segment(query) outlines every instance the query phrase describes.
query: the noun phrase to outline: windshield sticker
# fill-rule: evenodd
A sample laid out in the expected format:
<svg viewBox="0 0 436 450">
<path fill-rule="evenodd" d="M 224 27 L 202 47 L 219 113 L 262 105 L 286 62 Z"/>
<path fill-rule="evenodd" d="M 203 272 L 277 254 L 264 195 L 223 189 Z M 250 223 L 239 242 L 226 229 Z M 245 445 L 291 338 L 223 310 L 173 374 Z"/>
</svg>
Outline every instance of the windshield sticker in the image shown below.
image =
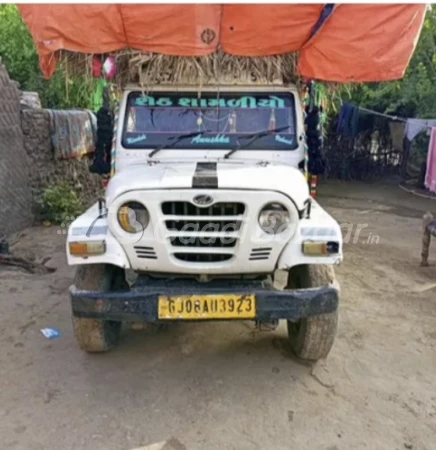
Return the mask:
<svg viewBox="0 0 436 450">
<path fill-rule="evenodd" d="M 191 143 L 200 144 L 228 144 L 230 143 L 230 139 L 229 137 L 222 134 L 220 134 L 213 136 L 208 137 L 200 134 L 196 135 L 191 141 Z"/>
<path fill-rule="evenodd" d="M 147 140 L 147 138 L 146 134 L 140 134 L 142 135 L 132 137 L 128 137 L 126 138 L 126 142 L 129 144 L 133 144 L 141 142 Z"/>
<path fill-rule="evenodd" d="M 285 99 L 271 95 L 266 98 L 258 98 L 249 96 L 245 96 L 236 98 L 206 98 L 184 97 L 176 98 L 147 96 L 149 95 L 143 95 L 134 99 L 134 104 L 137 106 L 170 106 L 191 108 L 194 107 L 216 107 L 239 108 L 260 108 L 264 107 L 269 108 L 286 108 Z"/>
<path fill-rule="evenodd" d="M 292 139 L 285 138 L 279 135 L 275 135 L 275 141 L 285 144 L 289 145 L 293 145 L 294 144 L 294 140 L 291 138 Z"/>
<path fill-rule="evenodd" d="M 171 99 L 167 97 L 160 97 L 156 98 L 151 96 L 143 95 L 144 96 L 137 97 L 135 100 L 135 105 L 140 106 L 173 106 L 173 103 Z"/>
</svg>

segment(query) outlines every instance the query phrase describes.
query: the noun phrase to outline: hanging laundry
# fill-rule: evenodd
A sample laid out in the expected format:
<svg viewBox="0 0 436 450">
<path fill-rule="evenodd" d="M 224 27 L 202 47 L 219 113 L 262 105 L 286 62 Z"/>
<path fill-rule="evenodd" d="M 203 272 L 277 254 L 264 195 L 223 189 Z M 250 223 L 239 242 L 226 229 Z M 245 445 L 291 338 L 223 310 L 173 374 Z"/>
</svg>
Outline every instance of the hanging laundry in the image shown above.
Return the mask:
<svg viewBox="0 0 436 450">
<path fill-rule="evenodd" d="M 395 151 L 402 152 L 403 150 L 403 142 L 405 131 L 405 129 L 406 123 L 401 121 L 390 121 L 389 124 L 390 132 L 391 134 L 393 147 Z"/>
<path fill-rule="evenodd" d="M 426 130 L 427 126 L 426 120 L 412 119 L 408 119 L 406 124 L 405 131 L 405 135 L 409 141 L 413 141 L 416 136 L 420 133 Z"/>
<path fill-rule="evenodd" d="M 427 164 L 425 180 L 425 186 L 432 192 L 436 192 L 436 128 L 431 128 L 430 140 L 427 158 Z"/>
<path fill-rule="evenodd" d="M 80 110 L 49 110 L 51 121 L 50 120 L 52 142 L 55 153 L 55 157 L 59 159 L 76 158 L 82 155 L 93 152 L 95 148 L 95 143 L 94 136 L 96 135 L 91 112 Z"/>
<path fill-rule="evenodd" d="M 337 133 L 341 134 L 345 137 L 354 137 L 358 134 L 359 118 L 359 108 L 347 102 L 344 102 L 341 107 L 338 122 Z"/>
<path fill-rule="evenodd" d="M 405 130 L 405 135 L 409 141 L 413 141 L 417 135 L 424 131 L 426 131 L 428 127 L 436 126 L 436 119 L 407 119 Z"/>
</svg>

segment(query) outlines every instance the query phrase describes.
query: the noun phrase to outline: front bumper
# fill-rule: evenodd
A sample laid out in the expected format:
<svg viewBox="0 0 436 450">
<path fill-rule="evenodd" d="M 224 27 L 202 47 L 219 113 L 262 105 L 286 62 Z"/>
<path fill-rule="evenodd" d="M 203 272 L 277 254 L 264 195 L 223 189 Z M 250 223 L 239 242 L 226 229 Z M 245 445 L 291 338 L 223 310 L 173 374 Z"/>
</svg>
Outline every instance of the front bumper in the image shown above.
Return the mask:
<svg viewBox="0 0 436 450">
<path fill-rule="evenodd" d="M 337 284 L 317 288 L 282 291 L 271 287 L 262 282 L 232 282 L 219 280 L 212 282 L 202 283 L 191 280 L 171 280 L 139 279 L 130 291 L 120 291 L 104 292 L 79 290 L 74 286 L 70 287 L 70 292 L 73 315 L 77 317 L 95 318 L 108 320 L 123 321 L 168 322 L 158 318 L 158 299 L 160 295 L 170 296 L 185 295 L 254 294 L 256 298 L 256 314 L 254 318 L 249 320 L 265 321 L 280 319 L 296 320 L 306 317 L 320 314 L 333 312 L 338 308 L 339 298 L 339 292 Z"/>
</svg>

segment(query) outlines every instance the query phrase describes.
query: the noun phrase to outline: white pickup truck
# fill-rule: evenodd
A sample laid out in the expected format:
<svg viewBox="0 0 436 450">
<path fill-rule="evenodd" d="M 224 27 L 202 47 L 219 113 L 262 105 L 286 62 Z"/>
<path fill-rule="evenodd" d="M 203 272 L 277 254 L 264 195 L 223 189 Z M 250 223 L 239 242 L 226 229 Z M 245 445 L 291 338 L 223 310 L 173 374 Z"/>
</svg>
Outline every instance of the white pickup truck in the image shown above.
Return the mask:
<svg viewBox="0 0 436 450">
<path fill-rule="evenodd" d="M 287 320 L 290 343 L 298 358 L 313 360 L 326 357 L 333 344 L 337 327 L 339 291 L 332 267 L 342 261 L 342 240 L 340 226 L 310 195 L 305 175 L 304 120 L 297 90 L 290 85 L 256 86 L 225 86 L 205 86 L 199 91 L 191 86 L 157 86 L 145 92 L 136 86 L 127 87 L 120 102 L 115 151 L 112 162 L 114 173 L 107 186 L 105 197 L 74 221 L 69 228 L 67 243 L 68 263 L 78 266 L 75 284 L 71 289 L 74 331 L 80 347 L 89 352 L 107 351 L 117 341 L 123 321 L 165 323 L 173 321 L 248 320 L 275 326 L 280 318 Z M 288 271 L 287 285 L 281 290 L 274 283 L 274 274 L 279 270 Z M 126 269 L 134 270 L 139 275 L 131 286 L 126 281 Z"/>
</svg>

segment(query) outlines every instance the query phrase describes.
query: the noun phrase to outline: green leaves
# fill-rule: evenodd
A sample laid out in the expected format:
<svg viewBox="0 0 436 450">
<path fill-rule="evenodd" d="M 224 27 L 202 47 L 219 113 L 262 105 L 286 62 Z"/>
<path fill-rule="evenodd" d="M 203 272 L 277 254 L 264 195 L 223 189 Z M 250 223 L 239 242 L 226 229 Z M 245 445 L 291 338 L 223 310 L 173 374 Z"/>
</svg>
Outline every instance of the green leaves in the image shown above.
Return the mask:
<svg viewBox="0 0 436 450">
<path fill-rule="evenodd" d="M 71 189 L 66 182 L 65 182 L 47 187 L 43 192 L 39 201 L 40 211 L 42 218 L 58 224 L 63 223 L 69 220 L 73 217 L 77 217 L 82 211 L 82 205 L 77 196 L 74 190 Z"/>
<path fill-rule="evenodd" d="M 408 117 L 427 118 L 436 118 L 436 12 L 434 8 L 430 8 L 427 12 L 421 35 L 416 48 L 403 79 L 389 82 L 351 85 L 350 96 L 345 95 L 342 88 L 343 99 L 379 112 Z"/>
<path fill-rule="evenodd" d="M 82 77 L 70 77 L 66 78 L 61 66 L 50 80 L 45 80 L 40 71 L 38 57 L 32 38 L 16 6 L 11 4 L 0 4 L 0 55 L 9 73 L 11 79 L 19 82 L 22 90 L 37 91 L 41 99 L 43 107 L 56 109 L 69 108 L 85 108 L 92 109 L 92 93 L 95 83 L 94 79 L 86 79 Z"/>
</svg>

